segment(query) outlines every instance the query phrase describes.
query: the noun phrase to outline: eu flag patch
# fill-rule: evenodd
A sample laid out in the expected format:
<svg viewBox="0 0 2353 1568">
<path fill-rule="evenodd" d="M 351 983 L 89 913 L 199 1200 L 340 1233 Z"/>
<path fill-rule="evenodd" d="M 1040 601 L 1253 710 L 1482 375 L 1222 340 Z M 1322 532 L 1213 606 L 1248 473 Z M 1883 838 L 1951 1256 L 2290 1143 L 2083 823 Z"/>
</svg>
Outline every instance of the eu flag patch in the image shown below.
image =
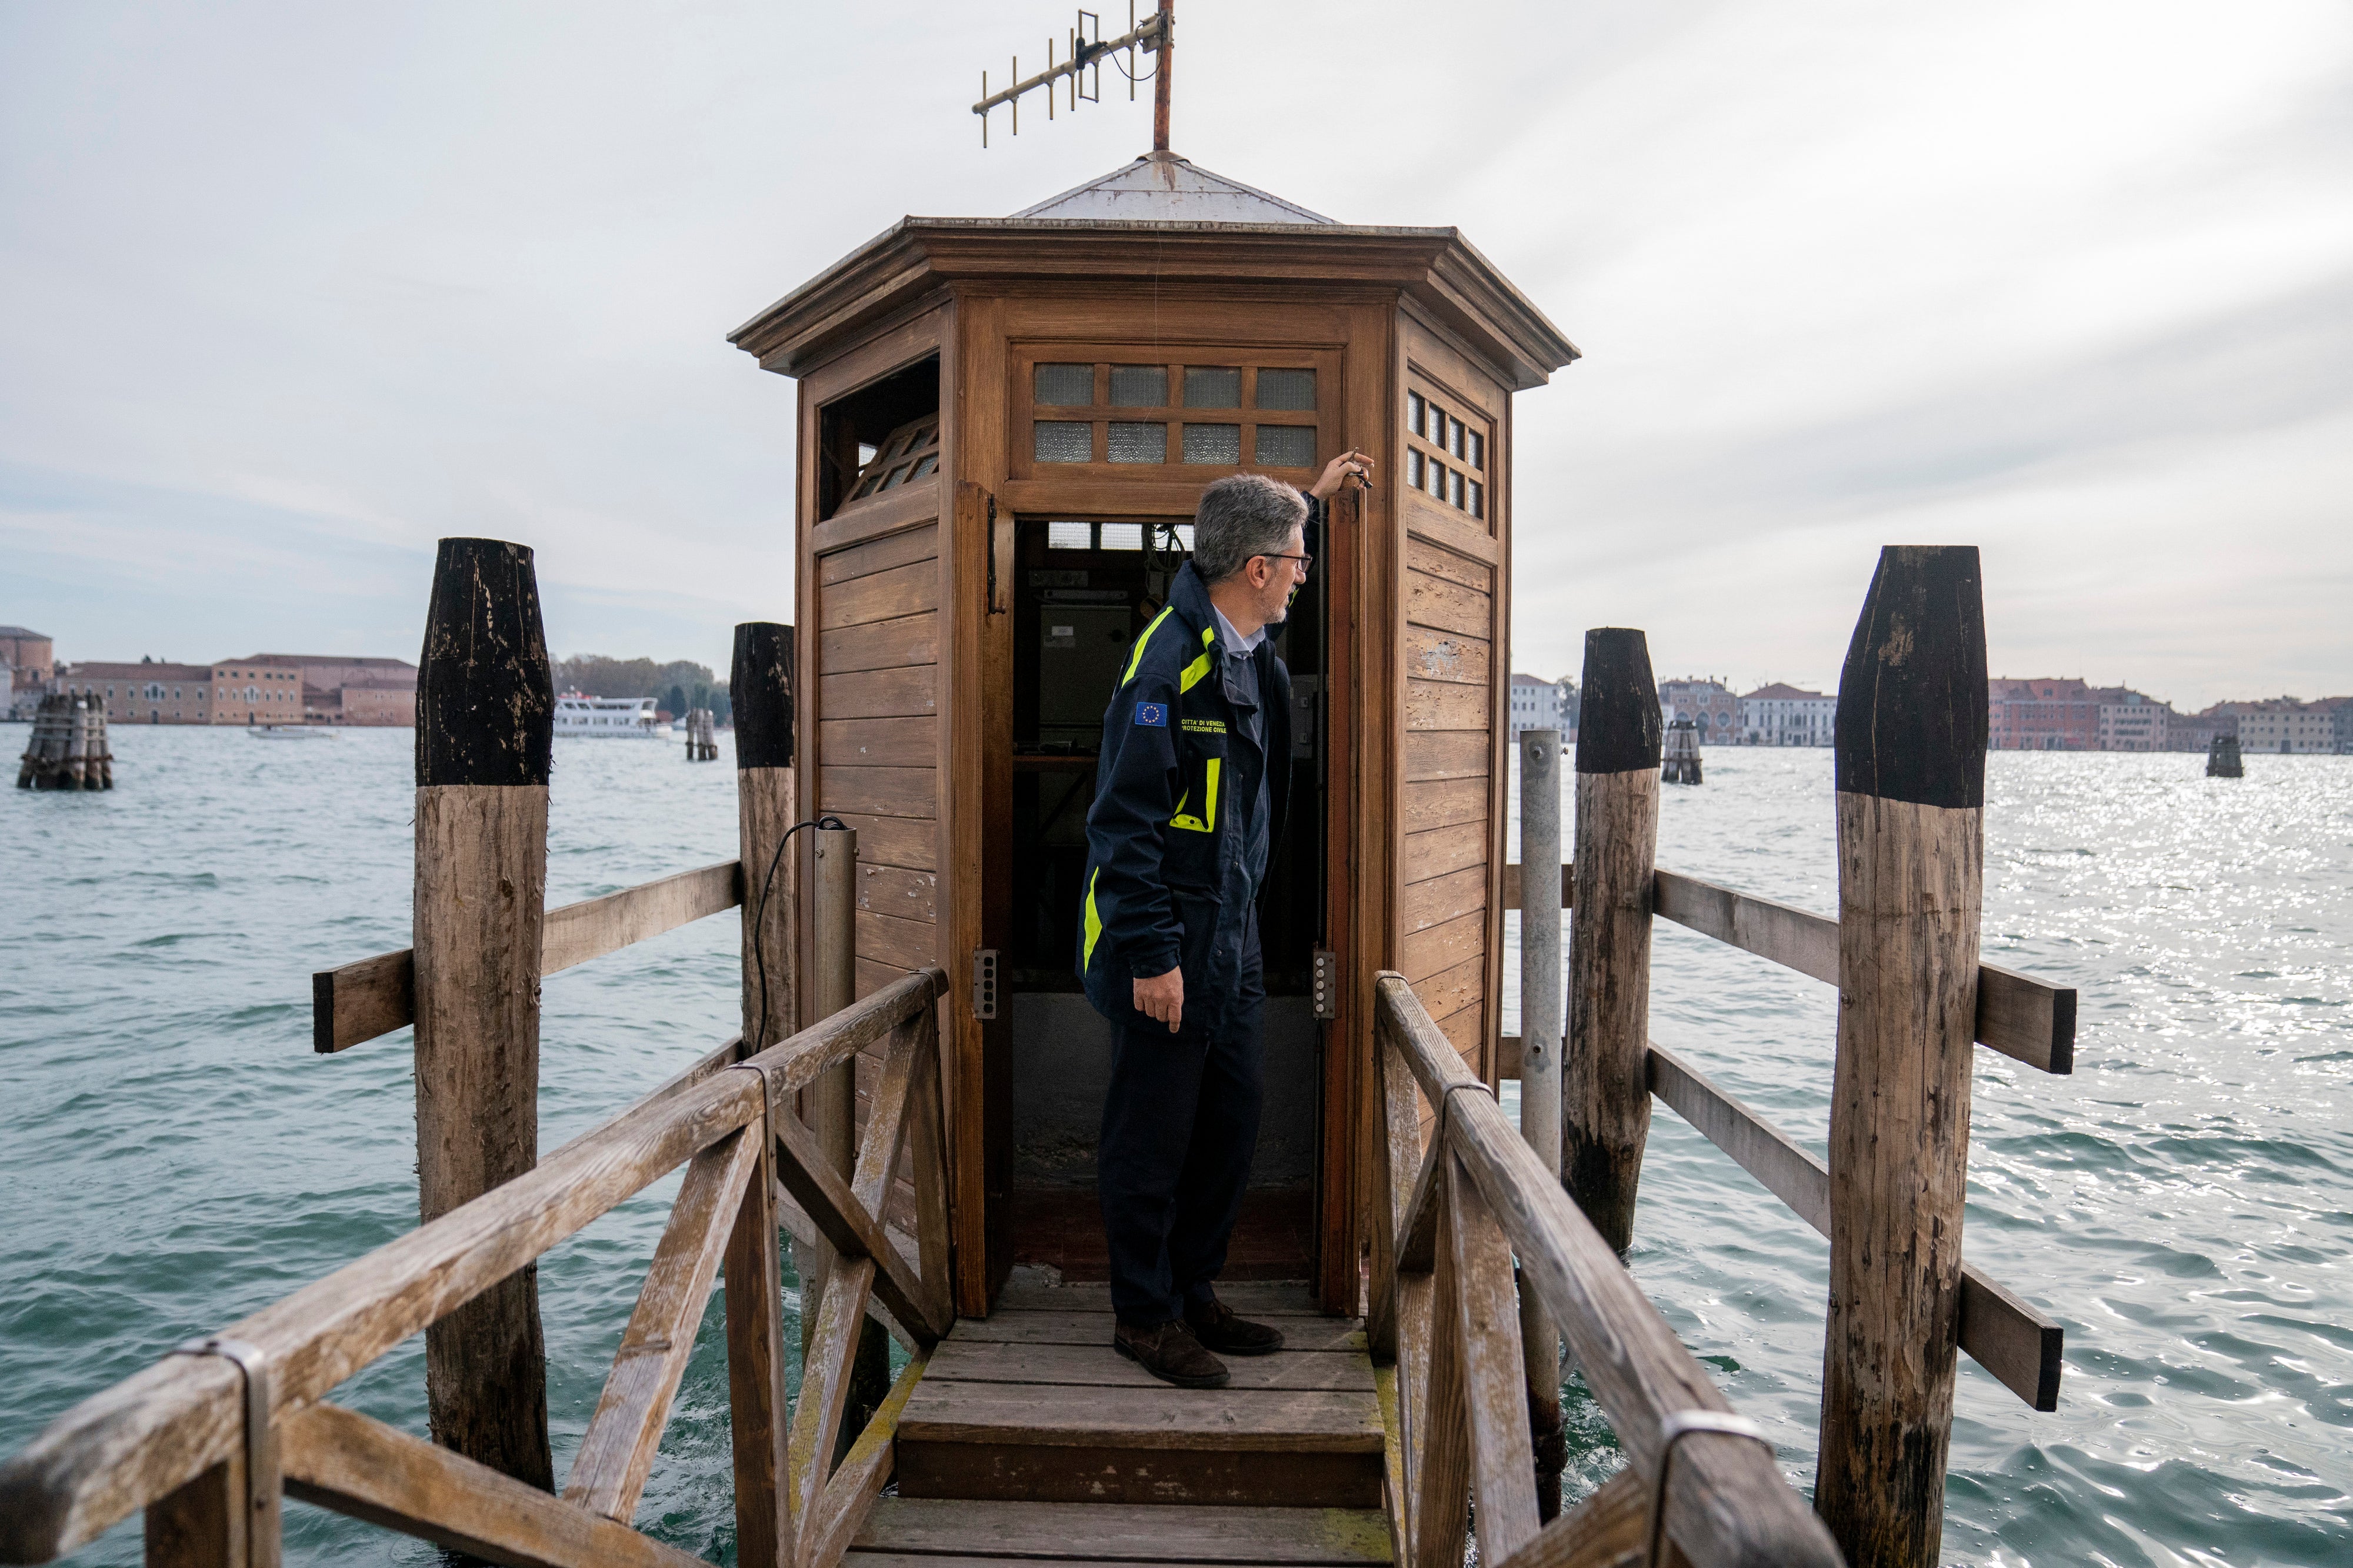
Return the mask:
<svg viewBox="0 0 2353 1568">
<path fill-rule="evenodd" d="M 1135 705 L 1134 723 L 1139 726 L 1166 728 L 1168 723 L 1167 709 L 1163 704 L 1140 701 Z"/>
</svg>

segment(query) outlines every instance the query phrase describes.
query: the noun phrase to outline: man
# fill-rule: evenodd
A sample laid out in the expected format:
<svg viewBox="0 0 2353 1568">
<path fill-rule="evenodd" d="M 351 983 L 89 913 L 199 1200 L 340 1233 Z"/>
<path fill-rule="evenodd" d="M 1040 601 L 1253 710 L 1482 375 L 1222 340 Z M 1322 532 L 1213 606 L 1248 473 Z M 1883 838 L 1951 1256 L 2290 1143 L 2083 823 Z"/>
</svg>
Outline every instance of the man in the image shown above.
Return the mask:
<svg viewBox="0 0 2353 1568">
<path fill-rule="evenodd" d="M 1306 525 L 1346 479 L 1366 475 L 1370 460 L 1353 451 L 1333 460 L 1307 496 L 1264 476 L 1238 475 L 1210 484 L 1197 508 L 1192 559 L 1176 574 L 1166 605 L 1136 640 L 1106 713 L 1089 837 L 1078 963 L 1091 1003 L 1117 1026 L 1098 1162 L 1119 1352 L 1178 1387 L 1222 1387 L 1229 1375 L 1218 1354 L 1270 1354 L 1284 1342 L 1276 1329 L 1239 1319 L 1213 1291 L 1246 1186 L 1261 1116 L 1263 999 L 1256 904 L 1287 805 L 1291 739 L 1288 672 L 1266 638 L 1307 576 Z"/>
</svg>

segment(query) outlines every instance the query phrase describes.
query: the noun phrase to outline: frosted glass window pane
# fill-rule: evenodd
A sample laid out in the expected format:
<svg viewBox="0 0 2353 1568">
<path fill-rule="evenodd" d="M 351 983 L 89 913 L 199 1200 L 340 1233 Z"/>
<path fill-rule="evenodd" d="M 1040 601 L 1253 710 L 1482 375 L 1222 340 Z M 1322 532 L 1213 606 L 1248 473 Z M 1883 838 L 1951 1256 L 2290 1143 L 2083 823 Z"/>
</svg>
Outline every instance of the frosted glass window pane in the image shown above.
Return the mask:
<svg viewBox="0 0 2353 1568">
<path fill-rule="evenodd" d="M 1256 405 L 1260 409 L 1308 411 L 1315 408 L 1315 372 L 1312 369 L 1261 369 L 1258 372 L 1256 386 Z"/>
<path fill-rule="evenodd" d="M 1049 522 L 1048 547 L 1053 550 L 1089 550 L 1092 548 L 1092 523 L 1085 521 L 1057 521 Z"/>
<path fill-rule="evenodd" d="M 1185 371 L 1184 390 L 1184 405 L 1187 407 L 1236 408 L 1240 406 L 1240 373 L 1238 368 L 1187 366 Z"/>
<path fill-rule="evenodd" d="M 1110 369 L 1110 404 L 1113 407 L 1154 408 L 1167 406 L 1167 370 L 1162 365 L 1115 365 Z"/>
<path fill-rule="evenodd" d="M 933 472 L 937 463 L 937 452 L 932 452 L 925 455 L 916 463 L 909 477 L 913 479 L 925 477 Z"/>
<path fill-rule="evenodd" d="M 1423 398 L 1418 394 L 1409 393 L 1408 400 L 1408 423 L 1409 431 L 1416 435 L 1425 435 L 1426 405 Z"/>
<path fill-rule="evenodd" d="M 1144 525 L 1140 523 L 1125 523 L 1105 522 L 1101 525 L 1101 549 L 1142 551 L 1144 543 L 1143 536 Z"/>
<path fill-rule="evenodd" d="M 1189 553 L 1195 547 L 1195 526 L 1189 523 L 1177 524 L 1175 531 L 1179 543 L 1184 550 Z"/>
<path fill-rule="evenodd" d="M 1473 518 L 1483 518 L 1483 488 L 1478 481 L 1470 481 L 1467 486 L 1467 502 L 1466 509 Z"/>
<path fill-rule="evenodd" d="M 1427 470 L 1427 492 L 1442 500 L 1445 493 L 1447 470 L 1443 465 L 1433 460 L 1429 463 Z"/>
<path fill-rule="evenodd" d="M 904 479 L 907 470 L 903 465 L 891 470 L 880 488 L 882 491 L 893 488 Z"/>
<path fill-rule="evenodd" d="M 1094 368 L 1092 364 L 1040 363 L 1035 366 L 1033 400 L 1038 405 L 1059 406 L 1090 406 L 1094 403 L 1093 391 Z"/>
<path fill-rule="evenodd" d="M 1311 426 L 1261 425 L 1257 427 L 1255 461 L 1258 465 L 1271 467 L 1303 468 L 1313 467 L 1315 458 L 1315 428 Z"/>
<path fill-rule="evenodd" d="M 1113 463 L 1159 464 L 1167 461 L 1167 426 L 1158 422 L 1112 422 L 1109 427 L 1109 460 Z"/>
<path fill-rule="evenodd" d="M 1034 457 L 1037 461 L 1054 463 L 1085 463 L 1092 460 L 1092 426 L 1084 422 L 1041 421 L 1034 423 Z"/>
<path fill-rule="evenodd" d="M 1419 449 L 1409 447 L 1408 451 L 1408 482 L 1413 488 L 1419 489 L 1423 482 L 1425 458 Z"/>
<path fill-rule="evenodd" d="M 1183 461 L 1188 464 L 1238 464 L 1240 460 L 1240 426 L 1232 424 L 1187 424 L 1183 428 Z"/>
<path fill-rule="evenodd" d="M 1483 437 L 1474 430 L 1468 435 L 1467 459 L 1472 468 L 1483 470 Z"/>
<path fill-rule="evenodd" d="M 1466 432 L 1463 423 L 1458 419 L 1450 419 L 1449 450 L 1459 458 L 1464 455 Z"/>
<path fill-rule="evenodd" d="M 1457 508 L 1462 507 L 1464 502 L 1464 475 L 1460 471 L 1452 471 L 1448 475 L 1449 484 L 1448 500 Z"/>
</svg>

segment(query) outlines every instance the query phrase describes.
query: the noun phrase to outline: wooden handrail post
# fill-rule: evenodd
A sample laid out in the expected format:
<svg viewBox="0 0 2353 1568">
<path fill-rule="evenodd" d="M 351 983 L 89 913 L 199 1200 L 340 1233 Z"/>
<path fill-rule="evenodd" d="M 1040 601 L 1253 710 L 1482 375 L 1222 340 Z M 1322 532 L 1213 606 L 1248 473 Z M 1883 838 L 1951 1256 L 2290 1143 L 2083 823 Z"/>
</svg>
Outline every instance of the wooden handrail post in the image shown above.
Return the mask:
<svg viewBox="0 0 2353 1568">
<path fill-rule="evenodd" d="M 1522 1047 L 1520 1123 L 1522 1134 L 1546 1169 L 1558 1175 L 1562 1153 L 1561 1047 L 1564 1039 L 1561 930 L 1560 740 L 1556 730 L 1537 728 L 1520 733 L 1520 1016 Z M 1548 1521 L 1560 1512 L 1560 1475 L 1567 1463 L 1560 1397 L 1560 1342 L 1558 1329 L 1534 1290 L 1522 1289 L 1518 1302 L 1539 1519 Z"/>
<path fill-rule="evenodd" d="M 744 1050 L 747 1056 L 786 1038 L 797 1029 L 797 874 L 795 856 L 778 854 L 797 810 L 794 750 L 796 651 L 792 626 L 754 622 L 736 626 L 730 684 L 735 720 L 743 914 L 742 963 Z"/>
<path fill-rule="evenodd" d="M 540 990 L 554 700 L 531 549 L 501 541 L 453 538 L 440 541 L 419 670 L 416 711 L 415 1059 L 421 1219 L 427 1224 L 536 1165 Z M 535 1487 L 554 1487 L 535 1264 L 524 1267 L 427 1328 L 427 1374 L 431 1435 L 442 1446 Z"/>
<path fill-rule="evenodd" d="M 1587 632 L 1575 778 L 1574 917 L 1570 944 L 1568 1044 L 1563 1060 L 1564 1168 L 1567 1188 L 1600 1235 L 1620 1254 L 1630 1246 L 1650 1108 L 1646 1074 L 1651 940 L 1662 743 L 1662 716 L 1644 634 L 1637 628 L 1597 628 Z M 1534 874 L 1524 847 L 1523 878 Z"/>
<path fill-rule="evenodd" d="M 815 842 L 812 864 L 815 974 L 811 980 L 817 1016 L 822 1019 L 849 1006 L 856 997 L 856 895 L 857 835 L 854 828 L 818 826 L 811 830 Z M 856 1162 L 856 1058 L 821 1075 L 808 1094 L 811 1124 L 826 1161 L 847 1180 Z M 861 1325 L 844 1420 L 839 1425 L 833 1461 L 838 1462 L 890 1390 L 887 1331 L 870 1318 Z M 820 1302 L 818 1284 L 831 1268 L 835 1250 L 821 1238 L 812 1256 L 813 1269 L 803 1274 L 803 1337 L 805 1356 L 812 1343 Z"/>
<path fill-rule="evenodd" d="M 1983 866 L 1982 819 L 1988 692 L 1979 562 L 1975 547 L 1890 547 L 1883 550 L 1843 667 L 1835 724 L 1836 815 L 1840 882 L 1840 1006 L 1830 1132 L 1831 1275 L 1816 1506 L 1854 1568 L 1928 1568 L 1938 1561 L 1955 1377 Z"/>
</svg>

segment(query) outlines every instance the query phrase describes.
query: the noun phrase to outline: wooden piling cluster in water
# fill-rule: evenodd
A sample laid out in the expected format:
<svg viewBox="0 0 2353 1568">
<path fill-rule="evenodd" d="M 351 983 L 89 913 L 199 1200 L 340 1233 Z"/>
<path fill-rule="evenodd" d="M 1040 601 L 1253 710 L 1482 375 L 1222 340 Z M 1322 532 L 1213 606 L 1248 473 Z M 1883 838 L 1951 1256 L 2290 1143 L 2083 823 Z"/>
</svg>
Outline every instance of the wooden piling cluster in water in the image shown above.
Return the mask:
<svg viewBox="0 0 2353 1568">
<path fill-rule="evenodd" d="M 1678 718 L 1666 725 L 1663 740 L 1662 776 L 1663 783 L 1695 785 L 1704 782 L 1697 725 L 1689 719 Z"/>
<path fill-rule="evenodd" d="M 2235 735 L 2218 734 L 2211 739 L 2205 772 L 2207 777 L 2240 778 L 2243 776 L 2243 764 L 2240 742 Z"/>
<path fill-rule="evenodd" d="M 28 743 L 21 758 L 17 787 L 45 790 L 108 790 L 113 786 L 104 699 L 94 692 L 80 695 L 61 692 L 45 695 L 38 704 Z"/>
<path fill-rule="evenodd" d="M 711 761 L 718 759 L 714 712 L 709 709 L 692 709 L 684 716 L 686 758 L 690 761 Z"/>
</svg>

